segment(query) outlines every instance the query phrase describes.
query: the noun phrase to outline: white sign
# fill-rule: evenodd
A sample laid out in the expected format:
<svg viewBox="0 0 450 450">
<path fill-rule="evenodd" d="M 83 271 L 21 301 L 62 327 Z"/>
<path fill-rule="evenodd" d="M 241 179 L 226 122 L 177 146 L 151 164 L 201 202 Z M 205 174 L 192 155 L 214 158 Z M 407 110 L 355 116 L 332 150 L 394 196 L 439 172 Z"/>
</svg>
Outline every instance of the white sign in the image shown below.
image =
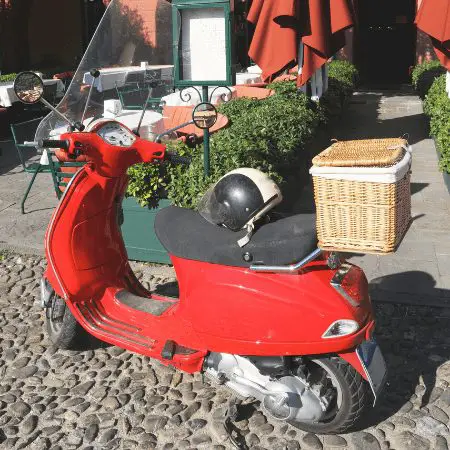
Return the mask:
<svg viewBox="0 0 450 450">
<path fill-rule="evenodd" d="M 182 62 L 180 77 L 183 80 L 200 80 L 211 81 L 216 80 L 225 81 L 227 77 L 226 27 L 225 11 L 221 8 L 203 8 L 201 9 L 181 9 L 181 64 Z"/>
</svg>

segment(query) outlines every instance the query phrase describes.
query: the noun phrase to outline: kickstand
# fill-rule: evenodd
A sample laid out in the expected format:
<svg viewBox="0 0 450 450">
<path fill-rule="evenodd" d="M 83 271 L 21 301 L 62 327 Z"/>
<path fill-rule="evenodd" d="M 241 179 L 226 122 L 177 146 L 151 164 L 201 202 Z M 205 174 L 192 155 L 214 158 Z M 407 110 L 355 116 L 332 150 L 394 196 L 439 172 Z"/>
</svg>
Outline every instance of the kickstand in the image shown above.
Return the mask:
<svg viewBox="0 0 450 450">
<path fill-rule="evenodd" d="M 224 425 L 229 437 L 231 443 L 236 449 L 241 450 L 248 450 L 248 446 L 246 445 L 244 437 L 240 435 L 238 430 L 234 423 L 238 418 L 239 414 L 238 407 L 241 402 L 237 398 L 233 397 L 229 400 L 227 412 L 226 410 L 225 417 Z"/>
</svg>

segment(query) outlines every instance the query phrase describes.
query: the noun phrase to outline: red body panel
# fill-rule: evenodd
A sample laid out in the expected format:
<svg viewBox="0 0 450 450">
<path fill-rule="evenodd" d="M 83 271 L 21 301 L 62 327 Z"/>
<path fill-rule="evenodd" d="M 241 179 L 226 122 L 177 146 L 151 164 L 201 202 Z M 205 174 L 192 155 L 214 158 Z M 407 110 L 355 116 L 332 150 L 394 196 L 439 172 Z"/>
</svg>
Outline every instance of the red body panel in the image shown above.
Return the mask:
<svg viewBox="0 0 450 450">
<path fill-rule="evenodd" d="M 189 372 L 201 370 L 205 355 L 210 351 L 247 355 L 299 355 L 337 353 L 347 354 L 346 358 L 362 373 L 358 360 L 348 355 L 364 340 L 374 325 L 365 277 L 361 271 L 356 284 L 362 286 L 361 301 L 358 307 L 353 306 L 329 284 L 334 273 L 323 260 L 312 262 L 297 274 L 257 273 L 245 268 L 218 265 L 172 257 L 180 288 L 180 299 L 161 298 L 146 291 L 138 282 L 130 269 L 117 218 L 120 205 L 127 184 L 126 169 L 133 163 L 163 158 L 164 147 L 137 139 L 133 148 L 112 147 L 94 133 L 74 133 L 63 136 L 83 149 L 92 161 L 74 177 L 51 221 L 46 236 L 46 254 L 49 262 L 46 277 L 57 293 L 64 298 L 78 321 L 93 335 L 111 343 L 161 360 L 161 350 L 168 339 L 193 351 L 176 354 L 173 359 L 165 362 Z M 131 308 L 115 299 L 116 292 L 124 289 L 141 296 L 174 303 L 162 315 L 157 316 Z M 337 319 L 352 319 L 360 323 L 360 331 L 350 336 L 323 340 L 322 334 Z"/>
</svg>

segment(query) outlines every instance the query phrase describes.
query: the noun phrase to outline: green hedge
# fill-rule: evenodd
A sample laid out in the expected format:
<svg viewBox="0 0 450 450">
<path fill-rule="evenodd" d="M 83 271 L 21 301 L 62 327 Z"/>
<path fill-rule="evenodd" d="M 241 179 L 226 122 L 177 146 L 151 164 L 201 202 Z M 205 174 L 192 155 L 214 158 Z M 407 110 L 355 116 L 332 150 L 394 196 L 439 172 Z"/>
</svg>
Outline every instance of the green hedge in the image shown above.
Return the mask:
<svg viewBox="0 0 450 450">
<path fill-rule="evenodd" d="M 0 82 L 7 82 L 14 81 L 17 75 L 16 73 L 12 73 L 8 74 L 0 75 Z"/>
<path fill-rule="evenodd" d="M 445 69 L 440 64 L 439 60 L 434 60 L 422 63 L 415 66 L 412 72 L 412 84 L 422 99 L 424 99 L 436 78 L 445 73 Z"/>
<path fill-rule="evenodd" d="M 211 174 L 208 178 L 204 177 L 202 144 L 193 149 L 180 142 L 168 145 L 178 153 L 192 158 L 191 166 L 154 165 L 143 164 L 132 167 L 129 171 L 130 179 L 127 195 L 135 197 L 142 206 L 155 206 L 161 196 L 167 196 L 174 204 L 189 208 L 195 208 L 200 198 L 210 185 L 231 170 L 241 167 L 250 167 L 264 171 L 283 188 L 286 180 L 293 177 L 310 162 L 304 151 L 306 145 L 329 116 L 331 104 L 342 101 L 342 97 L 350 95 L 357 78 L 356 70 L 348 63 L 340 61 L 330 63 L 330 89 L 317 105 L 297 89 L 295 82 L 286 81 L 271 84 L 267 87 L 275 90 L 275 95 L 261 100 L 246 98 L 239 98 L 223 104 L 217 110 L 229 118 L 230 126 L 212 135 L 210 145 Z"/>
<path fill-rule="evenodd" d="M 446 84 L 445 75 L 442 75 L 435 80 L 429 91 L 424 103 L 424 111 L 430 118 L 430 128 L 431 134 L 435 139 L 440 156 L 440 169 L 450 174 L 450 99 L 446 90 Z"/>
</svg>

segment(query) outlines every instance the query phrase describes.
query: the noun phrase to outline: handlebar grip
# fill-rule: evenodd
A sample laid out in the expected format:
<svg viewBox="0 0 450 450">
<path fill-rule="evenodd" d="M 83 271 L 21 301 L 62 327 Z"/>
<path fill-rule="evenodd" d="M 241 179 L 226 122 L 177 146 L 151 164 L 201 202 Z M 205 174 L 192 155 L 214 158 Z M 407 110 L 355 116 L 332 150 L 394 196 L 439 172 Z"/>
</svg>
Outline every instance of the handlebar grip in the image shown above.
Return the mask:
<svg viewBox="0 0 450 450">
<path fill-rule="evenodd" d="M 174 164 L 179 164 L 188 166 L 191 162 L 191 159 L 187 157 L 181 156 L 174 153 L 166 152 L 166 160 L 167 160 Z"/>
<path fill-rule="evenodd" d="M 39 147 L 44 148 L 61 148 L 67 150 L 69 149 L 70 145 L 70 141 L 68 140 L 56 140 L 44 139 L 38 141 Z"/>
</svg>

